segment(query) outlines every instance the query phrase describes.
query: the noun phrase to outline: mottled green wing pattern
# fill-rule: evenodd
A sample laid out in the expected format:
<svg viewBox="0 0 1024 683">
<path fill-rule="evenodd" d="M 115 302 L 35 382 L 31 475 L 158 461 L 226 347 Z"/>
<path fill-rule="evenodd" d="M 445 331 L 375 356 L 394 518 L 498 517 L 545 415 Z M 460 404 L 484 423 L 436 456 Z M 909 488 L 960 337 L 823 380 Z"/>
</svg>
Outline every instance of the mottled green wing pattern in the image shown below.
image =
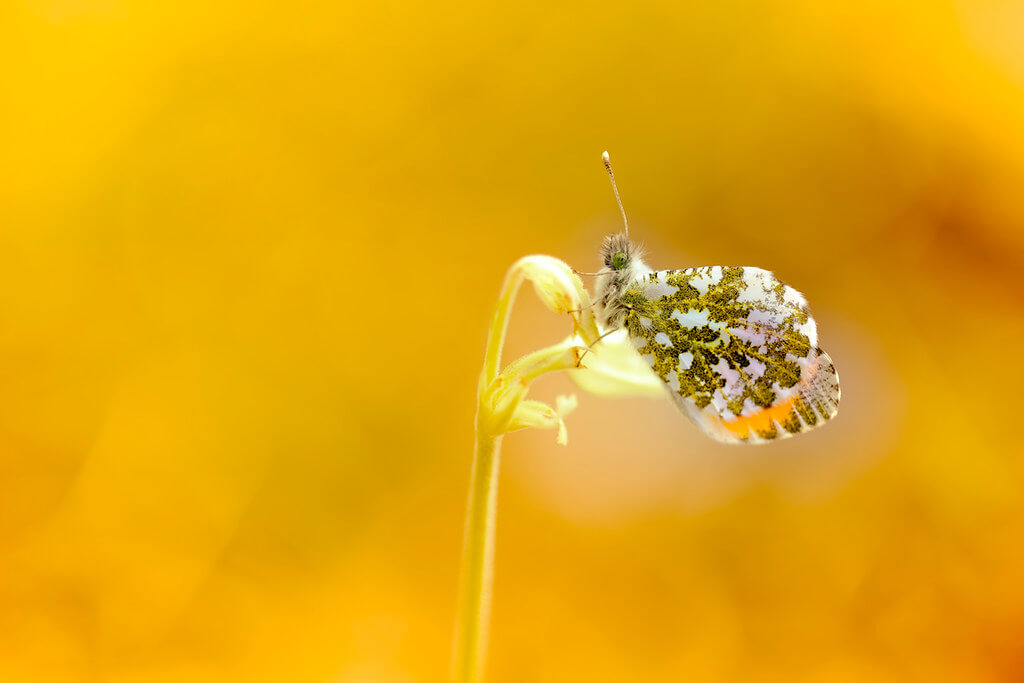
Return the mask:
<svg viewBox="0 0 1024 683">
<path fill-rule="evenodd" d="M 757 442 L 790 436 L 810 429 L 832 418 L 837 412 L 840 393 L 838 377 L 829 356 L 817 346 L 817 327 L 801 294 L 777 279 L 771 272 L 759 268 L 714 266 L 652 273 L 631 284 L 621 297 L 628 310 L 624 322 L 634 346 L 664 383 L 681 409 L 710 436 L 725 442 Z"/>
</svg>

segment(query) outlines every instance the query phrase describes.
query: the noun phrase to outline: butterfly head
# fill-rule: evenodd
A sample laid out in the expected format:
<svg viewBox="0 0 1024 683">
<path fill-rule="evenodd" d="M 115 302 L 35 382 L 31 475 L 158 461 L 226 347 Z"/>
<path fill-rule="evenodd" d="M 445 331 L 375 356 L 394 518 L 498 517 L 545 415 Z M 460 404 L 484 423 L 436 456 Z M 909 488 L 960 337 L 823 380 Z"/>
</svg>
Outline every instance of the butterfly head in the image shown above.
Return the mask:
<svg viewBox="0 0 1024 683">
<path fill-rule="evenodd" d="M 624 233 L 617 233 L 606 237 L 601 250 L 601 258 L 604 266 L 614 271 L 620 272 L 628 269 L 634 255 L 638 255 L 638 250 Z"/>
<path fill-rule="evenodd" d="M 641 259 L 641 251 L 629 238 L 629 224 L 617 188 L 608 152 L 604 151 L 602 158 L 610 179 L 613 191 L 623 219 L 624 231 L 606 237 L 601 248 L 601 258 L 604 266 L 601 270 L 596 285 L 599 322 L 606 328 L 616 328 L 621 326 L 628 308 L 621 301 L 621 296 L 632 282 L 652 272 Z"/>
<path fill-rule="evenodd" d="M 610 235 L 605 238 L 601 251 L 601 258 L 604 266 L 615 274 L 627 274 L 635 261 L 639 261 L 639 249 L 629 240 L 629 227 L 625 212 L 616 186 L 609 156 L 606 150 L 602 157 L 611 182 L 614 194 L 622 215 L 624 228 L 623 232 Z"/>
<path fill-rule="evenodd" d="M 601 248 L 601 258 L 603 265 L 596 282 L 596 290 L 599 322 L 606 328 L 615 328 L 620 326 L 628 308 L 621 303 L 621 295 L 632 283 L 650 273 L 651 269 L 642 261 L 642 249 L 632 242 L 624 232 L 606 236 Z"/>
</svg>

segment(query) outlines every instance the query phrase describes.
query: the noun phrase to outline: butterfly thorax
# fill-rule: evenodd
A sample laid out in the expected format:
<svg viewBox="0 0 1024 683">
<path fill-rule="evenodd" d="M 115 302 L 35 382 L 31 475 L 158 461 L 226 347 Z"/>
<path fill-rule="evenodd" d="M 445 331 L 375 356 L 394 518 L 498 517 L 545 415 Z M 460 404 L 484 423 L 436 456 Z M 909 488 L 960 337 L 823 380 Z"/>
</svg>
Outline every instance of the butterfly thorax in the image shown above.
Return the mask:
<svg viewBox="0 0 1024 683">
<path fill-rule="evenodd" d="M 599 323 L 607 329 L 617 329 L 623 326 L 624 318 L 630 307 L 623 300 L 623 295 L 630 285 L 653 272 L 642 260 L 642 250 L 623 233 L 606 236 L 601 249 L 601 257 L 603 265 L 596 282 L 596 311 Z"/>
</svg>

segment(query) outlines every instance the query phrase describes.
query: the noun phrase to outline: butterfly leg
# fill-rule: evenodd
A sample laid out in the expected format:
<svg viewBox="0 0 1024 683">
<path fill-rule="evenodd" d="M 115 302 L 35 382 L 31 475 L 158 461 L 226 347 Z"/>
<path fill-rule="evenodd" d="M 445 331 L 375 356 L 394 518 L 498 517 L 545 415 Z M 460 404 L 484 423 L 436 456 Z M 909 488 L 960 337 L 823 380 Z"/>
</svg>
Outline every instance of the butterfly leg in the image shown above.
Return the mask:
<svg viewBox="0 0 1024 683">
<path fill-rule="evenodd" d="M 581 363 L 586 354 L 592 350 L 594 346 L 605 338 L 619 329 L 618 327 L 614 327 L 607 330 L 591 343 L 587 347 L 577 359 L 577 367 L 582 367 Z M 632 312 L 633 308 L 633 307 L 626 304 L 627 312 Z M 590 305 L 593 305 L 598 302 L 594 302 Z"/>
<path fill-rule="evenodd" d="M 581 313 L 586 310 L 594 306 L 599 302 L 593 301 L 586 306 L 583 306 L 577 309 L 571 309 L 566 312 L 570 313 Z"/>
<path fill-rule="evenodd" d="M 590 344 L 586 348 L 579 356 L 576 363 L 577 367 L 582 367 L 581 363 L 586 354 L 592 350 L 594 346 L 606 337 L 618 330 L 616 329 L 610 329 L 605 332 Z"/>
</svg>

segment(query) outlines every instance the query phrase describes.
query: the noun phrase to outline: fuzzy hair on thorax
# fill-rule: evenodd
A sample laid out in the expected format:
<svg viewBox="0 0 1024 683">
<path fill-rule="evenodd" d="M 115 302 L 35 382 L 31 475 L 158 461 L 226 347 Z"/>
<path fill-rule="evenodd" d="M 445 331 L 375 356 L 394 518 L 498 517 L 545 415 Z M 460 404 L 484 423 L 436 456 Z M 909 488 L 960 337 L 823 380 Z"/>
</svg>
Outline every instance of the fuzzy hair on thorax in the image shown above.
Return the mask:
<svg viewBox="0 0 1024 683">
<path fill-rule="evenodd" d="M 642 249 L 631 241 L 625 233 L 615 233 L 604 238 L 600 253 L 603 266 L 599 272 L 595 288 L 596 300 L 596 314 L 599 322 L 605 329 L 616 329 L 622 326 L 623 320 L 628 309 L 622 302 L 622 295 L 631 284 L 652 272 L 642 259 Z M 612 267 L 614 257 L 618 252 L 626 255 L 626 265 L 617 270 Z"/>
</svg>

